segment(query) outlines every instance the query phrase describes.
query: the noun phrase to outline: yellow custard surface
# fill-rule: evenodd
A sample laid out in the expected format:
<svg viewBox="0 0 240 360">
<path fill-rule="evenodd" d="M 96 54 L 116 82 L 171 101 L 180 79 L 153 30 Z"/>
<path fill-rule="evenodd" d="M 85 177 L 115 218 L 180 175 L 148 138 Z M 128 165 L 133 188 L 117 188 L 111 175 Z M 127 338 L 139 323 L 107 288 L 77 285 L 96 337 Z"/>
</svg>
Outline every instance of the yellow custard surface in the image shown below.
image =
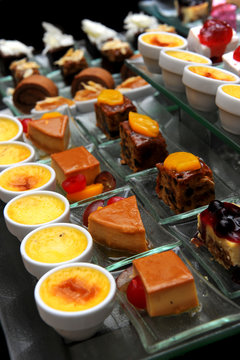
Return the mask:
<svg viewBox="0 0 240 360">
<path fill-rule="evenodd" d="M 31 153 L 31 151 L 27 147 L 23 145 L 10 143 L 8 144 L 1 144 L 0 142 L 0 165 L 9 165 L 17 163 L 25 160 L 30 157 Z"/>
<path fill-rule="evenodd" d="M 186 51 L 187 52 L 183 52 L 175 50 L 169 50 L 165 52 L 167 53 L 166 54 L 175 58 L 185 61 L 191 62 L 202 63 L 207 64 L 208 63 L 207 59 L 204 58 L 198 55 L 193 54 Z"/>
<path fill-rule="evenodd" d="M 0 187 L 10 191 L 25 191 L 29 190 L 36 189 L 44 185 L 50 180 L 51 176 L 51 172 L 46 168 L 41 166 L 35 165 L 23 165 L 12 168 L 8 169 L 8 170 L 0 175 Z"/>
<path fill-rule="evenodd" d="M 184 45 L 184 41 L 180 38 L 176 36 L 168 34 L 162 34 L 154 33 L 152 34 L 146 34 L 142 36 L 142 41 L 146 42 L 148 44 L 156 46 L 165 47 L 178 47 Z"/>
<path fill-rule="evenodd" d="M 0 118 L 0 141 L 7 141 L 12 139 L 18 134 L 19 130 L 19 128 L 17 124 L 12 120 L 7 118 L 1 117 Z"/>
<path fill-rule="evenodd" d="M 70 260 L 80 255 L 86 249 L 88 242 L 87 238 L 85 234 L 79 230 L 73 227 L 64 226 L 64 225 L 58 226 L 50 227 L 39 230 L 29 237 L 25 245 L 25 250 L 28 256 L 32 259 L 39 262 L 48 263 L 58 263 Z"/>
<path fill-rule="evenodd" d="M 238 99 L 240 99 L 240 86 L 238 85 L 224 85 L 222 88 L 223 92 L 224 92 L 229 95 Z"/>
<path fill-rule="evenodd" d="M 198 74 L 198 75 L 217 80 L 226 81 L 236 81 L 236 77 L 233 75 L 228 74 L 218 69 L 214 68 L 199 66 L 190 66 L 189 69 L 191 71 L 194 73 Z"/>
<path fill-rule="evenodd" d="M 62 311 L 67 311 L 69 312 L 86 310 L 94 307 L 102 302 L 107 296 L 110 290 L 110 282 L 106 275 L 96 269 L 80 266 L 75 266 L 58 270 L 47 277 L 40 286 L 40 296 L 45 303 L 52 308 Z"/>
<path fill-rule="evenodd" d="M 63 201 L 57 197 L 46 194 L 34 194 L 22 197 L 17 199 L 10 204 L 7 211 L 9 218 L 18 223 L 23 224 L 32 225 L 43 224 L 53 220 L 57 218 L 62 215 L 65 210 L 65 205 Z"/>
</svg>

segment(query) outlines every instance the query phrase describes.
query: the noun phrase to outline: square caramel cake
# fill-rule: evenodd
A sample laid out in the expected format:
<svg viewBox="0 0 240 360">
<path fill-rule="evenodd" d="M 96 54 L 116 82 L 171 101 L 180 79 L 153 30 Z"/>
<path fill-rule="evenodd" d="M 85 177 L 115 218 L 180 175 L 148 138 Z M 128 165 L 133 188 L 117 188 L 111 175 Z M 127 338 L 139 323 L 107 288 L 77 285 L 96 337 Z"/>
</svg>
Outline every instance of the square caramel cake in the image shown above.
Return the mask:
<svg viewBox="0 0 240 360">
<path fill-rule="evenodd" d="M 69 149 L 62 152 L 51 154 L 51 165 L 55 171 L 58 183 L 61 185 L 64 180 L 69 177 L 76 175 L 80 173 L 86 176 L 87 184 L 88 185 L 92 184 L 100 171 L 100 163 L 84 146 L 80 146 L 75 148 Z"/>
</svg>

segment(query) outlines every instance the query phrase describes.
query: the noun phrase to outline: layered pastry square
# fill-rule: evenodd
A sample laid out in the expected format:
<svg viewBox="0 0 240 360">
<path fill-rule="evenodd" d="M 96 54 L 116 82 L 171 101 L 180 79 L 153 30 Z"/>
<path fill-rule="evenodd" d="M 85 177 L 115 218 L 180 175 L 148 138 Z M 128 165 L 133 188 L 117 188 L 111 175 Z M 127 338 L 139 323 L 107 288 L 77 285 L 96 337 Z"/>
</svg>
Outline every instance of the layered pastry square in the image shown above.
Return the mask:
<svg viewBox="0 0 240 360">
<path fill-rule="evenodd" d="M 94 104 L 96 117 L 96 124 L 106 136 L 109 139 L 114 139 L 119 137 L 119 127 L 120 123 L 128 119 L 128 115 L 130 111 L 135 112 L 137 111 L 136 107 L 130 99 L 117 90 L 111 89 L 104 89 L 97 98 L 97 102 Z"/>
<path fill-rule="evenodd" d="M 57 180 L 60 186 L 64 180 L 70 176 L 74 176 L 78 174 L 83 174 L 86 178 L 87 186 L 93 183 L 96 177 L 100 172 L 100 162 L 83 146 L 79 146 L 81 147 L 77 147 L 65 150 L 65 151 L 57 153 L 51 155 L 51 165 L 55 171 Z"/>
<path fill-rule="evenodd" d="M 88 220 L 88 229 L 93 238 L 96 242 L 109 248 L 125 251 L 131 253 L 138 253 L 149 250 L 148 249 L 145 230 L 138 207 L 136 198 L 134 195 L 121 200 L 114 203 L 98 209 L 90 214 Z"/>
<path fill-rule="evenodd" d="M 215 260 L 227 269 L 240 266 L 240 206 L 236 204 L 227 202 L 222 202 L 218 200 L 214 200 L 209 204 L 208 208 L 201 212 L 198 216 L 198 223 L 197 227 L 198 231 L 196 236 L 197 240 L 200 240 L 200 244 L 205 245 Z M 195 238 L 191 240 L 194 242 Z"/>
<path fill-rule="evenodd" d="M 168 156 L 163 163 L 155 164 L 158 170 L 158 174 L 156 182 L 156 192 L 159 198 L 173 210 L 177 214 L 208 204 L 215 198 L 215 185 L 212 171 L 205 163 L 202 159 L 190 153 L 182 152 L 176 152 L 178 153 L 173 153 Z"/>
<path fill-rule="evenodd" d="M 133 122 L 138 120 L 139 118 L 145 120 L 145 125 L 148 120 L 150 123 L 154 120 L 144 115 L 130 112 L 129 115 L 129 119 L 125 121 L 120 123 L 121 153 L 121 163 L 126 164 L 135 172 L 147 169 L 153 167 L 158 163 L 164 161 L 168 154 L 166 142 L 163 136 L 159 130 L 158 123 L 154 121 L 157 128 L 156 133 L 152 133 L 150 128 L 148 133 L 145 126 L 144 131 Z"/>
<path fill-rule="evenodd" d="M 173 250 L 151 255 L 133 260 L 133 271 L 135 276 L 139 276 L 143 284 L 146 298 L 146 309 L 150 317 L 177 314 L 196 308 L 199 304 L 194 278 L 191 272 L 181 259 Z"/>
<path fill-rule="evenodd" d="M 45 118 L 32 121 L 28 122 L 28 131 L 27 136 L 32 142 L 36 147 L 48 153 L 52 153 L 59 152 L 64 150 L 68 147 L 70 135 L 69 124 L 69 119 L 67 115 L 60 115 L 55 117 L 49 118 Z"/>
</svg>

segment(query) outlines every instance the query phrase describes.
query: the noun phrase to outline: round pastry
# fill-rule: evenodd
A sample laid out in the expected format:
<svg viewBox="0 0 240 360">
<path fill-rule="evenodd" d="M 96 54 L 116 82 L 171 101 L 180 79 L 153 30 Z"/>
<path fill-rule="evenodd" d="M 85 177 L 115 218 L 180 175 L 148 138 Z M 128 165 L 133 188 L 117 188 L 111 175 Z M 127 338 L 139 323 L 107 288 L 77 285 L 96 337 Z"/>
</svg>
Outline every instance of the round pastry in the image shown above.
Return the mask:
<svg viewBox="0 0 240 360">
<path fill-rule="evenodd" d="M 17 85 L 13 94 L 13 102 L 16 108 L 22 112 L 26 114 L 30 113 L 31 109 L 35 107 L 36 103 L 48 97 L 57 96 L 58 94 L 58 89 L 55 83 L 50 79 L 42 75 L 33 75 L 24 79 Z"/>
<path fill-rule="evenodd" d="M 103 87 L 108 88 L 114 88 L 115 86 L 114 80 L 110 72 L 102 68 L 98 67 L 90 67 L 83 70 L 75 76 L 71 86 L 71 91 L 73 98 L 77 91 L 83 88 L 82 82 L 83 83 L 87 83 L 90 81 L 101 84 Z"/>
</svg>

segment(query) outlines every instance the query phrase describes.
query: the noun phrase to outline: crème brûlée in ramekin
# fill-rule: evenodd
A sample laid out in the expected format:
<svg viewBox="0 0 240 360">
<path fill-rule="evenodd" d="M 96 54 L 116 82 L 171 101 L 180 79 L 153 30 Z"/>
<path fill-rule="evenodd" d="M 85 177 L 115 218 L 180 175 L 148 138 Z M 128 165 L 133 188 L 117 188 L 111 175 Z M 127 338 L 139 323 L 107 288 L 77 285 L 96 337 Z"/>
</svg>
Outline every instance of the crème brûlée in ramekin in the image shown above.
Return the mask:
<svg viewBox="0 0 240 360">
<path fill-rule="evenodd" d="M 10 116 L 1 116 L 0 119 L 0 142 L 7 141 L 12 141 L 20 139 L 22 135 L 23 130 L 22 125 L 19 120 L 14 118 Z"/>
<path fill-rule="evenodd" d="M 75 227 L 62 224 L 52 226 L 44 227 L 35 232 L 30 236 L 28 238 L 25 244 L 25 251 L 27 255 L 30 258 L 38 262 L 47 263 L 59 263 L 63 262 L 68 261 L 82 254 L 87 247 L 88 243 L 87 236 L 81 231 Z"/>
<path fill-rule="evenodd" d="M 29 162 L 34 159 L 35 153 L 33 147 L 29 145 L 22 142 L 16 141 L 11 141 L 9 142 L 4 142 L 0 143 L 0 171 L 8 167 L 18 163 Z"/>
<path fill-rule="evenodd" d="M 46 305 L 54 309 L 62 311 L 83 311 L 94 307 L 101 303 L 107 296 L 110 290 L 110 282 L 106 275 L 96 269 L 88 267 L 77 266 L 73 267 L 67 267 L 51 274 L 42 283 L 40 289 L 40 296 Z"/>
<path fill-rule="evenodd" d="M 10 219 L 17 223 L 21 224 L 30 225 L 34 225 L 43 224 L 54 220 L 63 214 L 66 207 L 64 202 L 60 198 L 44 193 L 34 193 L 24 197 L 18 197 L 9 205 L 7 213 Z"/>
<path fill-rule="evenodd" d="M 215 99 L 218 87 L 223 84 L 236 84 L 240 82 L 240 78 L 235 74 L 229 71 L 223 69 L 219 69 L 215 67 L 207 65 L 188 65 L 184 67 L 183 75 L 182 80 L 185 86 L 186 93 L 187 99 L 190 105 L 194 108 L 201 111 L 213 111 L 217 110 Z"/>
<path fill-rule="evenodd" d="M 11 191 L 19 192 L 23 191 L 32 190 L 39 188 L 48 183 L 51 178 L 51 172 L 47 167 L 36 164 L 30 163 L 32 164 L 27 164 L 18 166 L 14 166 L 8 169 L 3 171 L 0 175 L 0 187 L 6 190 Z"/>
</svg>

